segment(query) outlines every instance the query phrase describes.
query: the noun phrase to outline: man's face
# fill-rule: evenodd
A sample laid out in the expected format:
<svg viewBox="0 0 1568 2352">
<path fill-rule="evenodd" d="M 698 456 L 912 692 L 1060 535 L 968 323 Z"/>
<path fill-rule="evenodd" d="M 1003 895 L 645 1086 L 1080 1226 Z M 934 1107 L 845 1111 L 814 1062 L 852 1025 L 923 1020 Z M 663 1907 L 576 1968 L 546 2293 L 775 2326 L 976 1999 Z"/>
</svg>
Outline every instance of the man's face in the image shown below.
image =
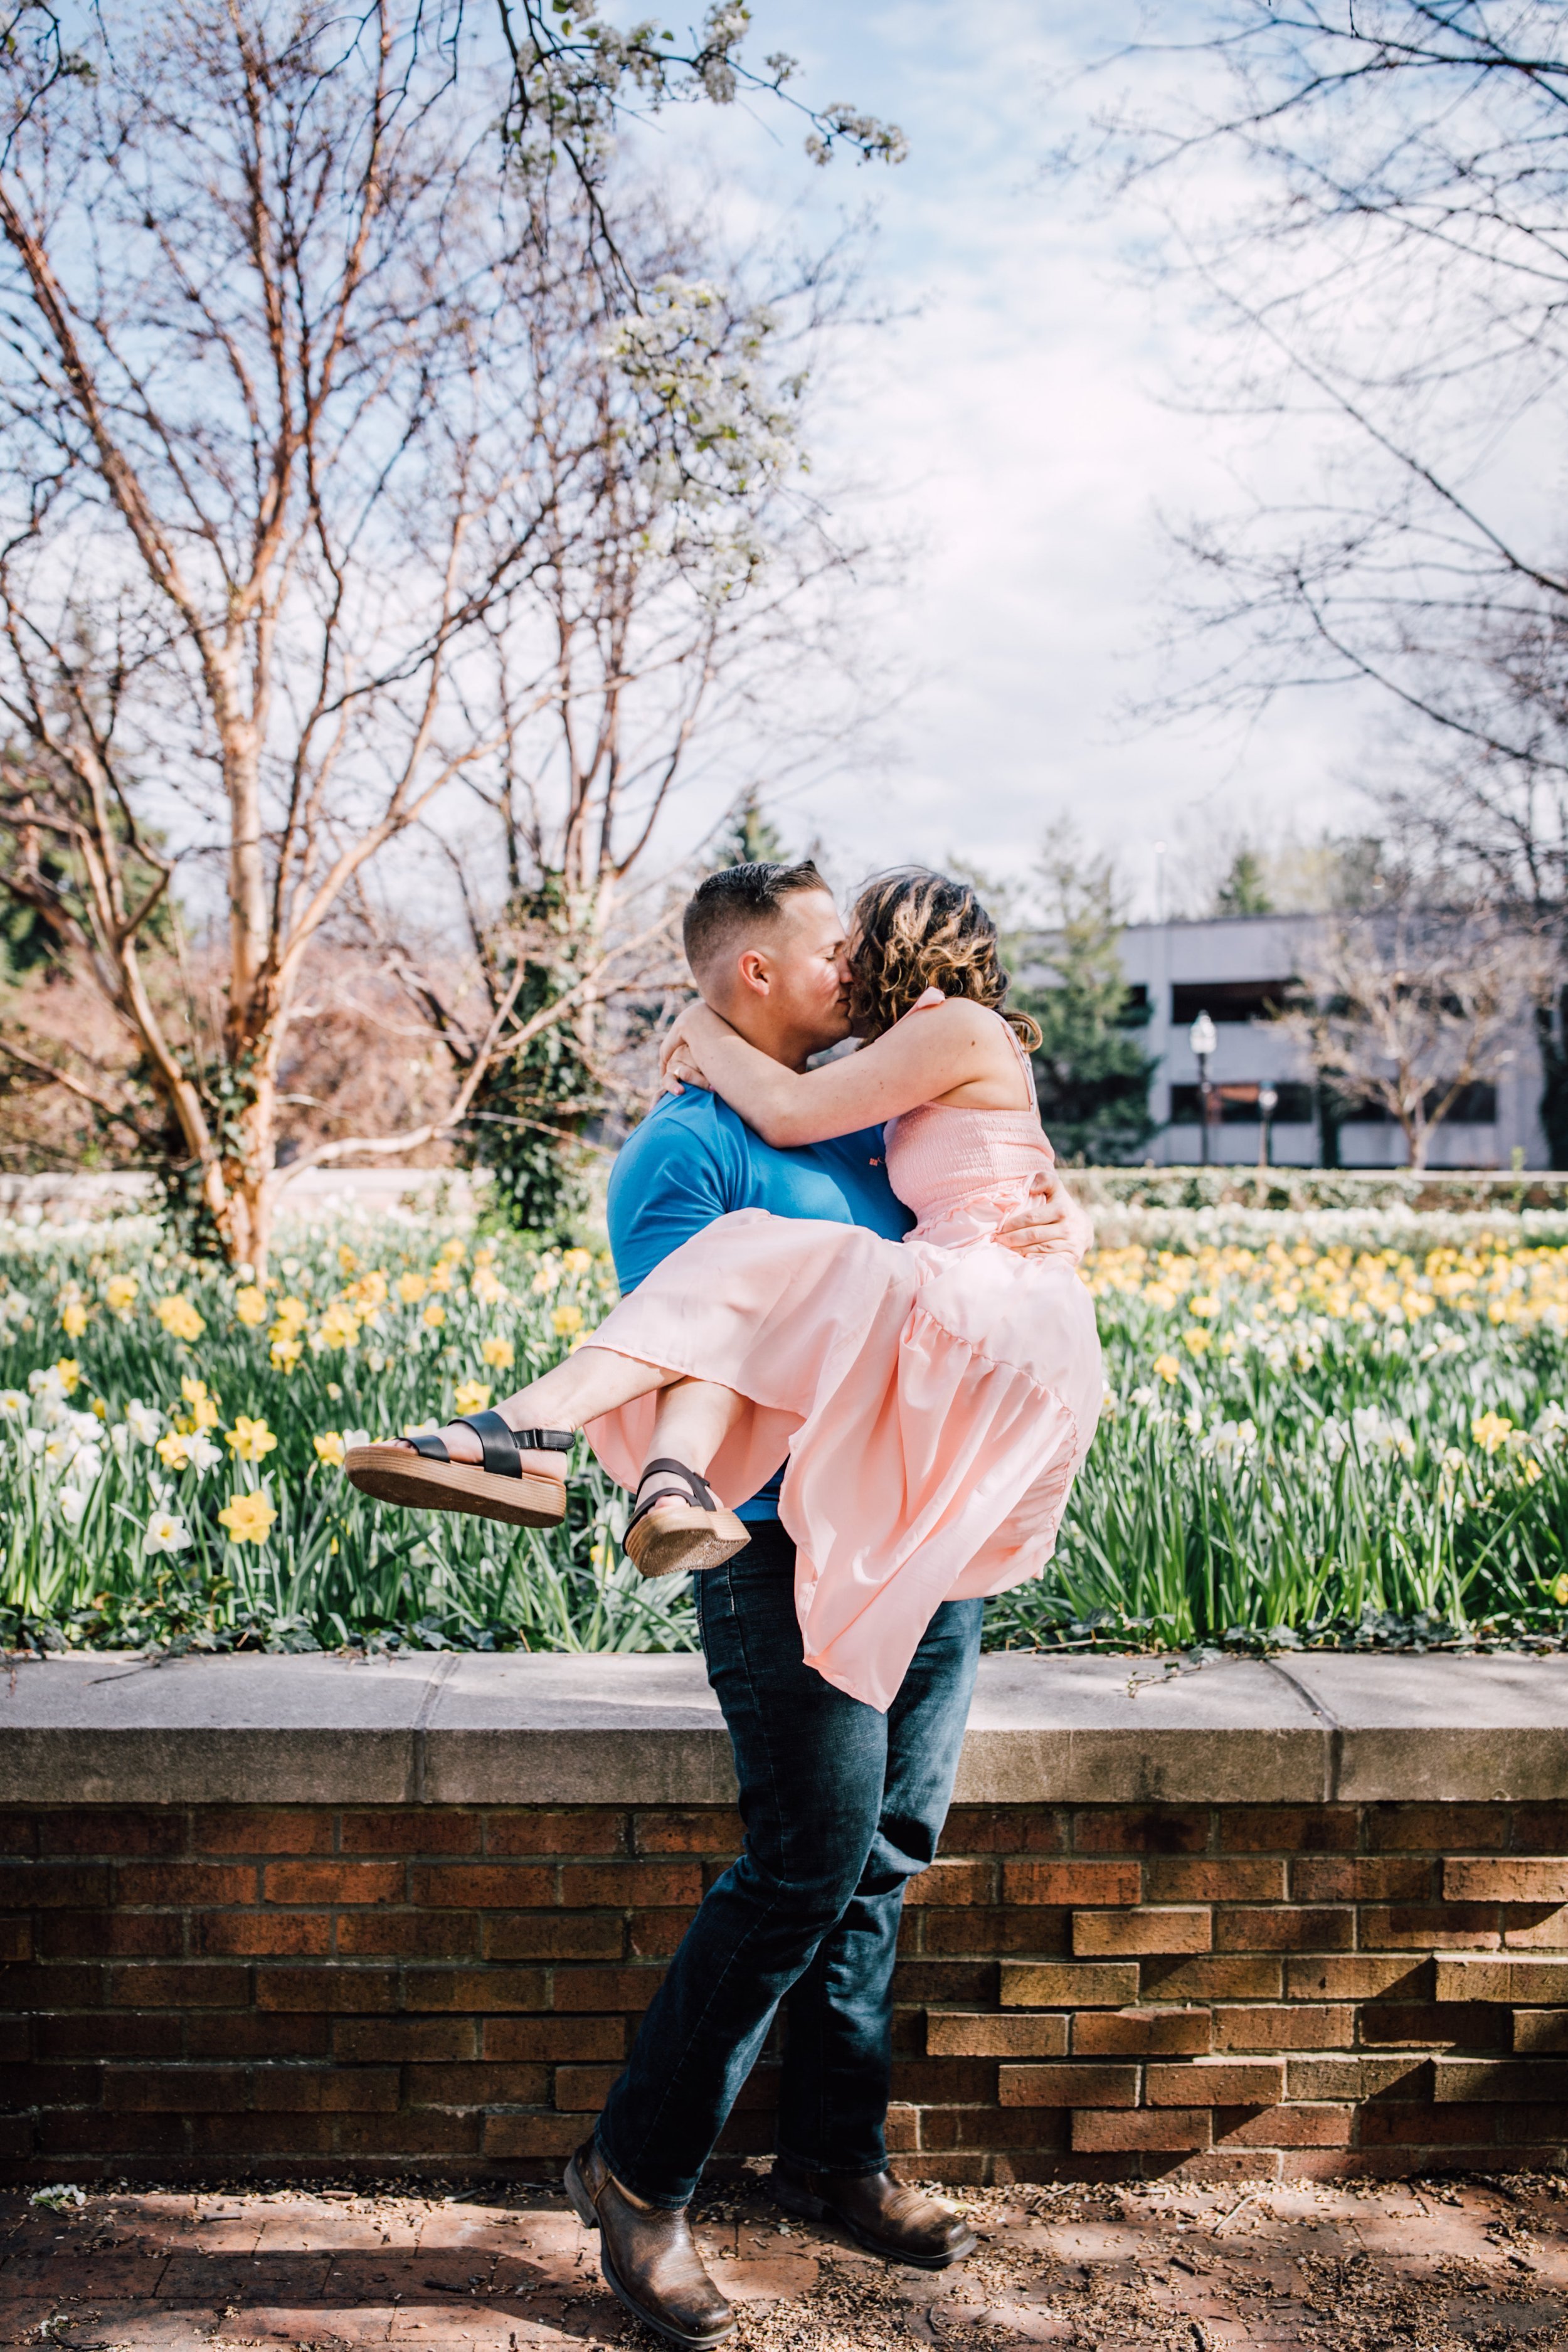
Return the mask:
<svg viewBox="0 0 1568 2352">
<path fill-rule="evenodd" d="M 830 893 L 814 890 L 792 894 L 784 900 L 777 915 L 749 942 L 708 977 L 703 992 L 714 1007 L 759 1049 L 796 1067 L 811 1055 L 840 1042 L 849 1033 L 847 1009 L 849 970 L 844 925 Z"/>
</svg>

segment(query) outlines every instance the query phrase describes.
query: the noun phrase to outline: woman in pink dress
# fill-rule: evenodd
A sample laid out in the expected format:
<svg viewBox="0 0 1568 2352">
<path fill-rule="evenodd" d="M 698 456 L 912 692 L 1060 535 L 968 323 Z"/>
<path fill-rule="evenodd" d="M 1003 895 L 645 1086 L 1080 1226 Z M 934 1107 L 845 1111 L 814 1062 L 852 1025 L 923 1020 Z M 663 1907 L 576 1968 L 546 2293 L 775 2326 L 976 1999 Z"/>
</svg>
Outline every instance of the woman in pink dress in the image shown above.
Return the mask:
<svg viewBox="0 0 1568 2352">
<path fill-rule="evenodd" d="M 559 1454 L 581 1428 L 607 1470 L 638 1496 L 626 1548 L 647 1572 L 715 1565 L 749 1539 L 730 1507 L 756 1492 L 788 1454 L 778 1512 L 797 1549 L 795 1598 L 806 1663 L 848 1695 L 886 1711 L 934 1612 L 944 1601 L 994 1594 L 1040 1573 L 1096 1424 L 1103 1381 L 1091 1299 L 1068 1253 L 1025 1258 L 994 1243 L 996 1227 L 1052 1167 L 1024 1042 L 1037 1035 L 1025 1015 L 1008 1015 L 994 925 L 968 886 L 933 874 L 904 872 L 871 884 L 853 910 L 851 1015 L 861 1050 L 803 1074 L 773 1063 L 702 1003 L 686 1010 L 665 1048 L 672 1082 L 712 1087 L 770 1144 L 788 1148 L 885 1122 L 887 1176 L 919 1221 L 900 1243 L 855 1226 L 742 1211 L 722 1216 L 665 1259 L 564 1363 L 491 1413 L 473 1417 L 486 1453 L 482 1470 L 450 1464 L 441 1439 L 416 1441 L 426 1460 L 386 1445 L 363 1449 L 349 1473 L 387 1499 L 484 1511 L 510 1494 L 512 1517 L 561 1517 Z M 540 1491 L 520 1498 L 518 1467 Z"/>
</svg>

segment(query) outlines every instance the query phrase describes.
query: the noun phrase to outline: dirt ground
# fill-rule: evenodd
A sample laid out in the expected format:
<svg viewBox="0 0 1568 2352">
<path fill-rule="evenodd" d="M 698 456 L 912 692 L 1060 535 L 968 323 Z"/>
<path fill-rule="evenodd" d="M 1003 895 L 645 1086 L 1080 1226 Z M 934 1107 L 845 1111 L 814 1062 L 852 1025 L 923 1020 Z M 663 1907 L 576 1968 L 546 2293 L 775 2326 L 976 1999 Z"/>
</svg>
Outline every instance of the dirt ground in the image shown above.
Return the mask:
<svg viewBox="0 0 1568 2352">
<path fill-rule="evenodd" d="M 720 2189 L 700 2207 L 699 2236 L 710 2266 L 742 2315 L 736 2352 L 908 2352 L 921 2345 L 988 2352 L 1016 2345 L 1205 2348 L 1260 2345 L 1449 2352 L 1452 2347 L 1568 2347 L 1568 2179 L 1531 2178 L 1371 2184 L 995 2189 L 960 2195 L 983 2241 L 971 2262 L 939 2275 L 885 2265 L 834 2234 L 780 2214 L 758 2180 Z M 652 2347 L 600 2283 L 595 2248 L 552 2185 L 449 2194 L 395 2183 L 382 2189 L 90 2193 L 82 2206 L 53 2210 L 16 2191 L 0 2198 L 0 2345 L 72 2347 L 72 2352 L 287 2346 L 311 2352 L 377 2343 L 442 2352 L 535 2352 L 535 2347 Z"/>
</svg>

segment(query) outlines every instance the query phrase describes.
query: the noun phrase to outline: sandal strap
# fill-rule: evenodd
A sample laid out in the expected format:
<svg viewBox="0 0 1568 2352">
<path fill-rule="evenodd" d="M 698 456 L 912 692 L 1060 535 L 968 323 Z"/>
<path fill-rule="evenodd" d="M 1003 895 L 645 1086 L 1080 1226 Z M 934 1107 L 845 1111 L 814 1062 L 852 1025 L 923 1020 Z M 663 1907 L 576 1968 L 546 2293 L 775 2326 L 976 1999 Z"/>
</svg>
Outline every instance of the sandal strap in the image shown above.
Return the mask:
<svg viewBox="0 0 1568 2352">
<path fill-rule="evenodd" d="M 687 1465 L 669 1457 L 661 1457 L 647 1462 L 639 1480 L 637 1491 L 638 1496 L 649 1477 L 657 1473 L 669 1474 L 679 1477 L 686 1485 L 689 1499 L 694 1507 L 711 1512 L 718 1511 L 720 1505 L 706 1479 Z M 638 1503 L 627 1523 L 626 1534 L 659 1502 L 668 1498 L 665 1491 Z"/>
<path fill-rule="evenodd" d="M 451 1457 L 444 1441 L 436 1433 L 411 1437 L 406 1441 L 417 1454 L 440 1462 L 450 1462 Z"/>
<path fill-rule="evenodd" d="M 458 1417 L 461 1424 L 470 1427 L 480 1439 L 482 1469 L 488 1474 L 516 1478 L 521 1478 L 521 1451 L 525 1448 L 569 1452 L 574 1442 L 574 1433 L 568 1431 L 523 1430 L 515 1433 L 498 1412 L 489 1410 Z"/>
</svg>

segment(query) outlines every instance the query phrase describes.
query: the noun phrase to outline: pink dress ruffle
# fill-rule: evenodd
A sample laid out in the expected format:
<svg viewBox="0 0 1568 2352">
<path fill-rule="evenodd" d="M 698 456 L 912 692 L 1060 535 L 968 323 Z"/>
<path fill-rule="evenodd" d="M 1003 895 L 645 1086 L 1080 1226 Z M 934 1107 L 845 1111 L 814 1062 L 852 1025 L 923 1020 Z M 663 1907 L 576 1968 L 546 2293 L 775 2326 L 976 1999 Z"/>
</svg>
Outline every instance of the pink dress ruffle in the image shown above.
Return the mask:
<svg viewBox="0 0 1568 2352">
<path fill-rule="evenodd" d="M 795 1597 L 806 1662 L 839 1689 L 885 1712 L 937 1607 L 947 1600 L 994 1594 L 1038 1574 L 1051 1552 L 1074 1476 L 1095 1431 L 1103 1381 L 1091 1298 L 1068 1254 L 1024 1258 L 994 1242 L 996 1224 L 1024 1201 L 1052 1158 L 1035 1111 L 987 1112 L 926 1105 L 888 1129 L 888 1177 L 921 1223 L 899 1244 L 858 1227 L 743 1211 L 725 1215 L 679 1248 L 615 1309 L 589 1343 L 735 1390 L 752 1402 L 707 1474 L 731 1507 L 758 1491 L 788 1454 L 779 1516 L 797 1548 Z M 650 1447 L 658 1396 L 650 1394 L 588 1425 L 589 1444 L 617 1482 L 635 1487 Z"/>
</svg>

